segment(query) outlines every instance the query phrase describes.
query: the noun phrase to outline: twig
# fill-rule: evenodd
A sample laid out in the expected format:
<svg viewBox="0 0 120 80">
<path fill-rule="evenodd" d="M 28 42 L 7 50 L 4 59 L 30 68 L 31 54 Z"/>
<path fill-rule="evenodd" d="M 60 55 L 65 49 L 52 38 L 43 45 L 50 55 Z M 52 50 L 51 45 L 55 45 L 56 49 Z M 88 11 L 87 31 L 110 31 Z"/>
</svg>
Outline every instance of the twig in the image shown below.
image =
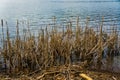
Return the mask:
<svg viewBox="0 0 120 80">
<path fill-rule="evenodd" d="M 93 79 L 85 74 L 81 73 L 83 74 L 79 74 L 81 77 L 87 80 L 93 80 Z"/>
</svg>

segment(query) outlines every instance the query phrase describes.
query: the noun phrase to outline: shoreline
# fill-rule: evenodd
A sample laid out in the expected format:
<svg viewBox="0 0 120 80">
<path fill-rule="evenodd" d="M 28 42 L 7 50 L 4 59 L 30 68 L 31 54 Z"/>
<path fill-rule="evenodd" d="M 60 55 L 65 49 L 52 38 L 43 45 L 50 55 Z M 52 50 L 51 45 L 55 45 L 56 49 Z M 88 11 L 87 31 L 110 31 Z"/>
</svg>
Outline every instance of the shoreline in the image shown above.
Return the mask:
<svg viewBox="0 0 120 80">
<path fill-rule="evenodd" d="M 74 30 L 72 27 L 72 22 L 69 22 L 67 26 L 66 24 L 66 29 L 63 29 L 63 31 L 59 32 L 59 26 L 57 26 L 55 22 L 54 24 L 55 25 L 50 26 L 46 26 L 46 27 L 47 28 L 39 30 L 37 38 L 30 30 L 29 22 L 27 25 L 27 30 L 21 37 L 20 33 L 22 33 L 19 29 L 20 25 L 19 21 L 17 21 L 16 28 L 16 34 L 15 39 L 11 39 L 10 37 L 9 28 L 6 21 L 6 38 L 4 38 L 4 34 L 2 39 L 3 43 L 3 48 L 1 52 L 1 54 L 3 57 L 3 62 L 0 63 L 5 67 L 0 66 L 1 69 L 4 69 L 7 74 L 15 76 L 15 74 L 19 74 L 23 71 L 23 74 L 28 73 L 32 71 L 33 72 L 40 69 L 43 71 L 55 66 L 59 68 L 60 66 L 64 66 L 66 69 L 62 73 L 66 72 L 67 70 L 67 73 L 65 73 L 68 78 L 70 78 L 70 74 L 71 66 L 78 62 L 79 67 L 81 67 L 86 70 L 88 68 L 92 68 L 92 67 L 102 70 L 102 68 L 109 69 L 110 67 L 111 71 L 112 71 L 114 59 L 115 56 L 119 56 L 120 54 L 119 50 L 120 42 L 119 40 L 120 38 L 116 29 L 118 29 L 117 28 L 113 26 L 113 27 L 110 34 L 106 32 L 103 29 L 104 25 L 103 24 L 104 21 L 101 22 L 97 33 L 93 28 L 89 27 L 89 18 L 86 19 L 86 25 L 83 29 L 79 23 L 79 17 L 78 17 L 76 22 L 76 26 Z M 2 31 L 4 31 L 3 20 L 2 21 Z M 104 17 L 101 18 L 104 20 Z M 55 19 L 54 18 L 54 23 L 55 21 Z M 104 61 L 102 60 L 105 59 Z"/>
</svg>

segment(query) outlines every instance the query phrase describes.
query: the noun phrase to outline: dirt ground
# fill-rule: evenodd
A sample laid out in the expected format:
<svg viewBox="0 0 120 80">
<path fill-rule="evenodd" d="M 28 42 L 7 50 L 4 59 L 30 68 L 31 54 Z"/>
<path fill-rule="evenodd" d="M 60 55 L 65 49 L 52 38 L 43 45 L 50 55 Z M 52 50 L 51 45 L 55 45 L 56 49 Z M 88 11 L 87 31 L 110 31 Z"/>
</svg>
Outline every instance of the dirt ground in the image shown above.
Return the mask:
<svg viewBox="0 0 120 80">
<path fill-rule="evenodd" d="M 1 80 L 120 80 L 120 75 L 119 73 L 104 71 L 93 70 L 89 70 L 85 69 L 80 66 L 76 65 L 71 65 L 73 66 L 66 66 L 54 67 L 48 68 L 44 70 L 38 70 L 28 74 L 24 75 L 22 75 L 11 77 L 7 75 L 3 75 L 1 72 L 0 79 Z"/>
</svg>

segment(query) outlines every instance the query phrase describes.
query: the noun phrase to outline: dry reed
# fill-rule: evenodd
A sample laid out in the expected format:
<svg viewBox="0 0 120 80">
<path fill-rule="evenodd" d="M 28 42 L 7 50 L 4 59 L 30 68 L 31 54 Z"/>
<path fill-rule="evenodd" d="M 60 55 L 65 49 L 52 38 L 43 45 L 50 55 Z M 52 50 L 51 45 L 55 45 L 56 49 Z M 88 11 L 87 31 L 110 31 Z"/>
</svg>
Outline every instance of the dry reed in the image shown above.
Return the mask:
<svg viewBox="0 0 120 80">
<path fill-rule="evenodd" d="M 86 21 L 86 24 L 85 29 L 82 29 L 79 23 L 79 18 L 78 16 L 76 24 L 76 28 L 75 32 L 72 28 L 72 22 L 67 23 L 66 30 L 62 31 L 64 32 L 59 32 L 56 23 L 56 19 L 54 16 L 54 25 L 51 31 L 48 31 L 48 28 L 50 27 L 46 27 L 46 29 L 42 29 L 39 32 L 37 37 L 31 33 L 29 26 L 30 27 L 28 22 L 27 29 L 28 27 L 27 33 L 28 31 L 27 35 L 26 32 L 22 32 L 25 34 L 22 36 L 20 36 L 19 31 L 19 21 L 17 21 L 16 30 L 16 35 L 15 39 L 11 40 L 8 26 L 7 22 L 6 21 L 7 30 L 6 32 L 7 36 L 6 40 L 4 39 L 3 20 L 1 20 L 2 31 L 3 39 L 3 45 L 2 54 L 4 57 L 4 61 L 5 69 L 7 73 L 11 74 L 11 72 L 14 74 L 18 73 L 22 71 L 25 73 L 27 73 L 31 71 L 46 69 L 49 67 L 65 65 L 67 66 L 67 73 L 70 73 L 70 66 L 75 63 L 78 62 L 82 63 L 86 62 L 85 63 L 80 66 L 89 67 L 93 66 L 98 68 L 99 69 L 101 68 L 103 56 L 104 47 L 107 46 L 109 50 L 108 49 L 107 57 L 108 63 L 109 63 L 111 55 L 116 54 L 110 51 L 115 50 L 116 43 L 118 43 L 118 36 L 115 30 L 114 29 L 112 34 L 108 34 L 106 33 L 107 36 L 104 35 L 103 30 L 102 32 L 103 26 L 103 22 L 104 20 L 101 21 L 100 32 L 98 35 L 90 26 L 89 28 L 89 22 L 90 18 L 88 17 Z M 68 80 L 70 79 L 70 74 L 68 74 Z M 104 39 L 105 36 L 105 40 Z"/>
</svg>

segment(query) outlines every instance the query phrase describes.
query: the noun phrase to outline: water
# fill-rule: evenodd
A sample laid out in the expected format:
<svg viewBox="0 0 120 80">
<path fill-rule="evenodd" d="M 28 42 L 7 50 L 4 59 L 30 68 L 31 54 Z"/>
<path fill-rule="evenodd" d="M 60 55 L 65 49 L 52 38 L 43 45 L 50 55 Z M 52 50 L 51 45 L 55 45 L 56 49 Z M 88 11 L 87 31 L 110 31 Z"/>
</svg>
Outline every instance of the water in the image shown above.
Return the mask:
<svg viewBox="0 0 120 80">
<path fill-rule="evenodd" d="M 81 0 L 76 1 L 72 0 L 73 1 L 65 0 L 55 0 L 57 1 L 49 0 L 26 0 L 14 1 L 16 0 L 8 1 L 6 0 L 2 2 L 0 6 L 0 19 L 3 19 L 8 22 L 9 27 L 10 29 L 10 33 L 14 34 L 15 32 L 15 27 L 16 21 L 17 19 L 21 21 L 25 20 L 29 20 L 30 22 L 30 27 L 33 29 L 37 29 L 41 27 L 41 24 L 50 23 L 52 17 L 54 16 L 58 17 L 57 18 L 58 23 L 62 23 L 61 20 L 61 18 L 66 18 L 66 19 L 73 16 L 76 17 L 76 16 L 80 16 L 80 18 L 81 22 L 84 21 L 85 21 L 86 17 L 89 16 L 91 21 L 93 21 L 92 25 L 94 25 L 94 21 L 98 22 L 100 21 L 102 16 L 104 16 L 104 21 L 105 21 L 104 25 L 109 25 L 116 24 L 118 27 L 120 24 L 120 1 L 118 0 L 85 0 L 81 1 Z M 83 24 L 85 24 L 84 23 L 80 23 Z M 13 34 L 12 36 L 14 36 Z"/>
<path fill-rule="evenodd" d="M 120 0 L 81 0 L 83 1 L 79 0 L 58 0 L 21 0 L 17 1 L 13 0 L 9 1 L 7 0 L 3 0 L 5 1 L 0 1 L 0 19 L 4 19 L 5 22 L 6 20 L 7 21 L 9 29 L 10 35 L 10 37 L 15 37 L 16 33 L 16 20 L 18 19 L 21 24 L 23 22 L 21 21 L 26 21 L 25 24 L 29 21 L 30 28 L 33 33 L 37 32 L 36 30 L 42 29 L 40 28 L 42 27 L 46 28 L 45 27 L 47 26 L 43 24 L 52 24 L 53 22 L 52 20 L 53 16 L 56 16 L 57 20 L 57 24 L 58 23 L 63 26 L 64 22 L 72 20 L 75 20 L 77 16 L 80 16 L 80 23 L 81 25 L 85 25 L 86 17 L 89 16 L 90 18 L 91 23 L 89 24 L 92 26 L 96 26 L 96 24 L 97 22 L 98 24 L 101 20 L 102 16 L 104 16 L 104 25 L 105 27 L 109 27 L 114 25 L 118 27 L 120 26 Z M 26 25 L 19 24 L 20 30 L 21 31 L 23 31 L 23 27 L 25 26 L 28 26 Z M 2 35 L 1 31 L 2 29 L 1 24 L 0 26 L 0 41 L 1 39 L 1 35 Z M 4 28 L 5 32 L 6 27 L 5 27 Z M 5 23 L 4 21 L 4 27 L 5 25 Z M 97 24 L 97 25 L 98 27 L 99 25 Z M 6 37 L 6 33 L 3 34 L 5 34 Z M 72 19 L 71 18 L 72 16 Z M 119 29 L 120 31 L 120 28 Z"/>
</svg>

